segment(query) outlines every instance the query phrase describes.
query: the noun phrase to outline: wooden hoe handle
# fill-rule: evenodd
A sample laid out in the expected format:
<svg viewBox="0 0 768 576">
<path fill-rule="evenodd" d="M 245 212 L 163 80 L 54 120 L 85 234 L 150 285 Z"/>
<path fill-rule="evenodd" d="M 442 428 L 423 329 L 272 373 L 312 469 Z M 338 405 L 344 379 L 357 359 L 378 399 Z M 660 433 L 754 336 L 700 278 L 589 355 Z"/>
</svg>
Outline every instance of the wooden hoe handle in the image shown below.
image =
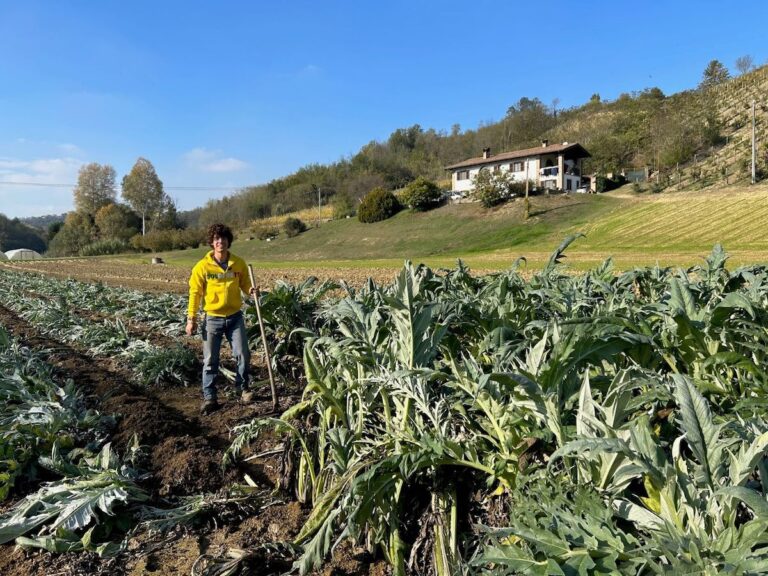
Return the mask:
<svg viewBox="0 0 768 576">
<path fill-rule="evenodd" d="M 255 277 L 252 265 L 248 264 L 248 271 L 252 287 L 256 289 L 256 296 L 253 298 L 257 316 L 262 341 L 264 348 L 265 357 L 270 384 L 273 404 L 273 411 L 277 411 L 279 406 L 279 402 L 277 394 L 275 382 L 272 370 L 269 348 L 262 319 L 258 295 L 258 290 L 256 287 Z"/>
</svg>

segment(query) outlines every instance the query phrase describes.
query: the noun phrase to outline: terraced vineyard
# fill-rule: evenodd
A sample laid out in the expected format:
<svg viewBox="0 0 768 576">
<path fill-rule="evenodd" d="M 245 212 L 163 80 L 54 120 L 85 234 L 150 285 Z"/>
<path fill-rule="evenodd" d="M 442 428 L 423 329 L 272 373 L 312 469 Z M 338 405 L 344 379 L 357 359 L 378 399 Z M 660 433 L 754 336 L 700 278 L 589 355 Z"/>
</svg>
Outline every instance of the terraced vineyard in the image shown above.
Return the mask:
<svg viewBox="0 0 768 576">
<path fill-rule="evenodd" d="M 615 247 L 619 249 L 657 249 L 697 251 L 720 242 L 734 250 L 747 250 L 768 252 L 768 238 L 762 229 L 761 223 L 768 222 L 768 194 L 741 190 L 704 193 L 674 193 L 651 196 L 627 206 L 622 206 L 620 213 L 584 228 L 587 238 L 579 249 L 590 247 Z"/>
<path fill-rule="evenodd" d="M 680 192 L 657 194 L 632 194 L 627 186 L 622 192 L 608 194 L 614 202 L 613 209 L 596 213 L 592 218 L 564 225 L 555 232 L 561 236 L 581 232 L 586 235 L 569 250 L 568 261 L 575 269 L 583 270 L 596 266 L 604 259 L 610 256 L 619 270 L 627 270 L 639 265 L 652 266 L 656 264 L 688 267 L 700 262 L 716 243 L 721 243 L 728 248 L 732 264 L 743 265 L 768 261 L 768 237 L 765 233 L 763 223 L 768 221 L 768 187 L 758 186 L 753 189 L 740 187 L 727 188 L 717 191 Z M 506 258 L 510 261 L 523 254 L 532 267 L 543 265 L 549 256 L 539 246 L 529 243 L 509 249 L 501 249 L 473 260 L 475 265 L 488 265 Z M 553 244 L 557 241 L 550 237 Z"/>
<path fill-rule="evenodd" d="M 553 252 L 541 270 L 525 278 L 516 268 L 477 277 L 462 265 L 440 272 L 407 263 L 390 283 L 277 282 L 261 299 L 280 386 L 282 413 L 269 415 L 269 394 L 251 407 L 229 401 L 222 412 L 201 418 L 195 415 L 199 394 L 172 373 L 194 379 L 195 366 L 178 365 L 155 378 L 143 378 L 131 356 L 110 347 L 116 338 L 127 351 L 139 340 L 170 350 L 184 302 L 67 281 L 43 280 L 28 272 L 2 271 L 1 350 L 6 508 L 0 519 L 1 541 L 22 547 L 0 556 L 2 574 L 84 573 L 300 574 L 761 574 L 768 571 L 768 266 L 730 267 L 719 245 L 700 265 L 686 270 L 652 267 L 616 272 L 609 260 L 581 275 L 565 274 L 561 264 L 572 237 Z M 251 331 L 252 348 L 261 349 L 257 331 Z M 96 335 L 104 332 L 109 346 L 103 351 Z M 184 347 L 197 353 L 197 342 L 182 339 Z M 42 414 L 67 414 L 43 423 Z M 52 328 L 56 317 L 68 324 Z"/>
</svg>

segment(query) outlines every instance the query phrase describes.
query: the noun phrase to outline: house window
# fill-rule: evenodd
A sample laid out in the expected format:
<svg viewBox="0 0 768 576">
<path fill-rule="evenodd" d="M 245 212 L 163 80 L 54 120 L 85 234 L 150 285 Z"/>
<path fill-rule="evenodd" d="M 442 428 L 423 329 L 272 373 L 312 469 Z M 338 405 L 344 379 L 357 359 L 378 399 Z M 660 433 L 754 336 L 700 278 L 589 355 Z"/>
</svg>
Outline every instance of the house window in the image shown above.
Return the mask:
<svg viewBox="0 0 768 576">
<path fill-rule="evenodd" d="M 493 168 L 493 172 L 496 173 L 500 172 L 501 166 L 499 165 L 495 165 Z"/>
<path fill-rule="evenodd" d="M 570 191 L 571 189 L 572 191 L 572 180 L 569 178 L 567 178 L 566 181 L 566 190 Z"/>
<path fill-rule="evenodd" d="M 457 180 L 465 180 L 469 179 L 469 170 L 462 170 L 457 172 Z"/>
<path fill-rule="evenodd" d="M 523 171 L 523 162 L 514 162 L 512 165 L 512 171 L 516 172 L 520 172 Z"/>
</svg>

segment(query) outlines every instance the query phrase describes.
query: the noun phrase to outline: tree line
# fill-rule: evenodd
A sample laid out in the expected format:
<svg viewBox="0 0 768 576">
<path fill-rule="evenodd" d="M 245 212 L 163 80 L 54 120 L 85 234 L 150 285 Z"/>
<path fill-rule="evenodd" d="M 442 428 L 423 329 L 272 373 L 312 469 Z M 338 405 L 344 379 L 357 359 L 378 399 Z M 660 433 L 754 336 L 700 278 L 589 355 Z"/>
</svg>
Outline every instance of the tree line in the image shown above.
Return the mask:
<svg viewBox="0 0 768 576">
<path fill-rule="evenodd" d="M 45 239 L 39 234 L 37 230 L 27 225 L 18 218 L 10 219 L 0 212 L 0 251 L 5 252 L 11 250 L 22 248 L 28 248 L 42 253 L 46 247 Z"/>
<path fill-rule="evenodd" d="M 116 173 L 112 166 L 93 163 L 81 166 L 73 193 L 75 209 L 67 214 L 63 222 L 51 224 L 48 229 L 49 244 L 48 253 L 53 256 L 74 255 L 93 255 L 117 253 L 132 249 L 144 249 L 157 250 L 179 248 L 198 244 L 201 238 L 194 230 L 184 234 L 174 201 L 164 192 L 163 184 L 151 162 L 140 157 L 120 183 L 122 202 L 117 200 Z"/>
</svg>

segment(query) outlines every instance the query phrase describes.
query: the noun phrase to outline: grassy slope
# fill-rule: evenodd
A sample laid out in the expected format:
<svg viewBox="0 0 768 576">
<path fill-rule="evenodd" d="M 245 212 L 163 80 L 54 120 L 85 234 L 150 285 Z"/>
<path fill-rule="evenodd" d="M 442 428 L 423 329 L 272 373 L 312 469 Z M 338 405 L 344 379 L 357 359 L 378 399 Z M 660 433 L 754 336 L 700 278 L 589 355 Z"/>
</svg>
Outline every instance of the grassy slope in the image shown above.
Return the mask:
<svg viewBox="0 0 768 576">
<path fill-rule="evenodd" d="M 449 205 L 426 213 L 403 212 L 390 220 L 374 224 L 362 224 L 353 219 L 328 222 L 293 239 L 281 237 L 272 242 L 237 240 L 234 249 L 236 253 L 263 267 L 399 267 L 405 258 L 438 266 L 452 265 L 458 256 L 477 269 L 504 268 L 520 256 L 526 256 L 531 266 L 540 266 L 565 236 L 580 231 L 588 234 L 568 250 L 569 261 L 576 268 L 590 267 L 611 255 L 621 269 L 638 265 L 691 265 L 708 253 L 716 242 L 721 242 L 732 255 L 734 264 L 768 261 L 768 186 L 751 188 L 732 188 L 716 191 L 663 194 L 633 194 L 627 189 L 611 194 L 532 197 L 532 218 L 523 220 L 523 201 L 517 201 L 496 209 L 485 210 L 476 204 Z M 198 250 L 162 254 L 169 264 L 191 265 L 204 250 Z"/>
</svg>

